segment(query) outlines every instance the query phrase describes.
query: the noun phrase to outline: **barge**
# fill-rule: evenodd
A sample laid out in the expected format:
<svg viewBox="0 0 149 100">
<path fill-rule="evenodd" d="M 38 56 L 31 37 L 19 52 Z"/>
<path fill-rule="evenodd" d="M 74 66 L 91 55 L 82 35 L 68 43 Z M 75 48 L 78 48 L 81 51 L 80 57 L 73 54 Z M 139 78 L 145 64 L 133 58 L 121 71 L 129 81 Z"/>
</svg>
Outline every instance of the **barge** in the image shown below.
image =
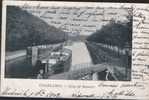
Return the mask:
<svg viewBox="0 0 149 100">
<path fill-rule="evenodd" d="M 41 69 L 43 72 L 44 79 L 45 78 L 47 78 L 52 75 L 61 73 L 69 71 L 70 67 L 71 67 L 72 59 L 72 51 L 69 49 L 65 48 L 64 49 L 62 45 L 51 45 L 53 46 L 44 47 L 43 49 L 43 46 L 36 46 L 28 47 L 27 50 L 27 55 L 28 59 L 30 59 L 33 69 L 33 73 L 34 73 L 36 77 L 40 72 Z"/>
</svg>

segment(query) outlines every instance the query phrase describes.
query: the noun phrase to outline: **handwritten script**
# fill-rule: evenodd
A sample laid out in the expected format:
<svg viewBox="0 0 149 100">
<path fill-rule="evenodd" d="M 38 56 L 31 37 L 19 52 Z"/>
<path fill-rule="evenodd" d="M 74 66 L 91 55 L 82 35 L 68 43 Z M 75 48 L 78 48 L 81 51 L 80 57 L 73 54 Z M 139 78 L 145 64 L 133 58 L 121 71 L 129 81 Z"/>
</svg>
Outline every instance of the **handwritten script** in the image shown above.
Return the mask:
<svg viewBox="0 0 149 100">
<path fill-rule="evenodd" d="M 137 98 L 135 97 L 142 98 L 149 98 L 149 87 L 148 89 L 149 83 L 149 6 L 145 6 L 143 5 L 138 7 L 134 4 L 128 7 L 124 5 L 117 7 L 111 5 L 111 7 L 100 7 L 86 6 L 80 7 L 74 6 L 70 7 L 64 6 L 45 6 L 40 3 L 34 6 L 28 3 L 24 3 L 24 5 L 19 7 L 38 17 L 43 20 L 47 23 L 56 27 L 73 35 L 79 34 L 84 35 L 89 35 L 98 30 L 104 25 L 110 22 L 113 17 L 116 21 L 120 21 L 127 22 L 127 14 L 132 14 L 133 18 L 133 33 L 132 38 L 133 36 L 132 45 L 133 43 L 132 52 L 132 71 L 131 69 L 132 74 L 131 81 L 123 82 L 108 82 L 101 81 L 95 82 L 80 82 L 68 81 L 64 80 L 65 82 L 58 83 L 53 84 L 46 80 L 45 83 L 39 83 L 43 81 L 43 80 L 38 83 L 33 82 L 32 86 L 36 85 L 39 89 L 32 88 L 25 84 L 22 85 L 25 86 L 21 88 L 18 82 L 19 81 L 14 81 L 13 87 L 8 83 L 2 82 L 2 86 L 3 84 L 1 95 L 8 96 L 13 96 L 34 97 L 59 98 L 63 97 L 82 98 L 115 99 L 119 99 Z"/>
<path fill-rule="evenodd" d="M 128 8 L 113 8 L 95 7 L 87 7 L 89 6 L 84 7 L 80 7 L 74 6 L 76 7 L 55 6 L 43 6 L 40 4 L 39 4 L 36 6 L 32 6 L 28 4 L 24 4 L 21 8 L 36 16 L 37 16 L 42 19 L 50 25 L 52 25 L 67 32 L 74 34 L 76 33 L 85 35 L 89 35 L 97 30 L 99 30 L 103 25 L 107 24 L 110 20 L 114 19 L 118 21 L 123 21 L 123 22 L 127 21 L 127 19 L 128 11 L 127 13 Z M 110 9 L 112 10 L 109 10 Z M 124 13 L 121 13 L 122 12 Z M 120 16 L 122 17 L 119 17 Z"/>
</svg>

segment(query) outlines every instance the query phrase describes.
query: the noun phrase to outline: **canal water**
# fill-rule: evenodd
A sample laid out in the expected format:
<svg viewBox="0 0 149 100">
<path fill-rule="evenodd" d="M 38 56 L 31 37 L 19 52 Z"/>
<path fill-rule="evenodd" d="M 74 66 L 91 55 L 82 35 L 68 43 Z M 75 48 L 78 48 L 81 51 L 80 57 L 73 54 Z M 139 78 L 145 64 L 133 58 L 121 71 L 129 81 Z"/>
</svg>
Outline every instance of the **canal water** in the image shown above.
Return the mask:
<svg viewBox="0 0 149 100">
<path fill-rule="evenodd" d="M 23 54 L 26 52 L 22 51 L 12 53 L 14 54 L 11 53 L 7 54 L 6 57 L 5 72 L 6 73 L 5 77 L 10 78 L 31 78 L 29 77 L 33 76 L 32 70 L 32 66 L 28 58 L 26 58 L 26 54 Z M 83 42 L 74 42 L 73 44 L 69 46 L 65 46 L 64 48 L 67 48 L 71 50 L 72 52 L 72 64 L 70 68 L 70 70 L 77 70 L 81 68 L 85 68 L 91 65 L 92 64 L 92 60 L 88 50 L 85 43 Z"/>
<path fill-rule="evenodd" d="M 71 50 L 72 52 L 72 65 L 70 69 L 71 70 L 75 70 L 79 69 L 79 67 L 89 67 L 86 65 L 88 65 L 92 64 L 92 60 L 88 50 L 85 43 L 83 42 L 75 42 L 70 46 L 65 46 L 65 48 L 67 48 Z M 78 67 L 76 67 L 77 65 Z"/>
</svg>

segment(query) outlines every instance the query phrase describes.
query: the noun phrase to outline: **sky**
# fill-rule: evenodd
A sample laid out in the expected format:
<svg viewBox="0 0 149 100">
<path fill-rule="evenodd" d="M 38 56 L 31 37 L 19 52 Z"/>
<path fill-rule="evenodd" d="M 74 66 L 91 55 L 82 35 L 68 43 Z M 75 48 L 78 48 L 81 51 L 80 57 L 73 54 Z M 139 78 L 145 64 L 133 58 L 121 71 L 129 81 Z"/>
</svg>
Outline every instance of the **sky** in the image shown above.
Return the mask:
<svg viewBox="0 0 149 100">
<path fill-rule="evenodd" d="M 36 9 L 34 7 L 32 8 L 21 8 L 27 11 L 33 15 L 34 15 L 38 17 L 50 25 L 57 27 L 55 28 L 60 28 L 60 29 L 73 35 L 79 34 L 82 35 L 90 35 L 95 32 L 97 31 L 95 30 L 100 30 L 102 26 L 108 24 L 112 18 L 114 21 L 127 22 L 127 18 L 126 17 L 129 13 L 128 14 L 128 9 L 124 9 L 106 8 L 88 7 L 62 7 L 58 6 L 52 7 L 52 6 L 50 7 L 43 7 Z"/>
</svg>

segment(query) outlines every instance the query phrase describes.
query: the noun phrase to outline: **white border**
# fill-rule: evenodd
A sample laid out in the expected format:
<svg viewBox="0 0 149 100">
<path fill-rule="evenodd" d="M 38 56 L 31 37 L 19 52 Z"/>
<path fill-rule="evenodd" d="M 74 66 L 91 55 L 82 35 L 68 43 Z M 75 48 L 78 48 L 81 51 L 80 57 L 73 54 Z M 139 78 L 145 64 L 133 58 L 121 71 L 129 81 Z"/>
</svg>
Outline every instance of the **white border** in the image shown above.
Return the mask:
<svg viewBox="0 0 149 100">
<path fill-rule="evenodd" d="M 133 83 L 133 79 L 131 82 L 123 82 L 121 81 L 117 82 L 105 81 L 107 82 L 99 81 L 87 81 L 61 80 L 51 80 L 45 79 L 47 80 L 29 79 L 12 79 L 4 78 L 5 66 L 5 45 L 6 19 L 6 6 L 8 5 L 12 5 L 16 6 L 20 5 L 20 6 L 26 3 L 30 5 L 36 5 L 40 3 L 41 5 L 46 6 L 65 6 L 70 7 L 74 6 L 74 8 L 77 4 L 77 7 L 84 7 L 88 6 L 95 7 L 111 7 L 118 8 L 124 6 L 122 7 L 127 7 L 138 6 L 142 7 L 145 5 L 141 4 L 137 4 L 121 3 L 103 3 L 79 2 L 66 2 L 42 1 L 3 1 L 3 6 L 2 11 L 3 9 L 2 16 L 2 40 L 1 47 L 2 45 L 1 52 L 1 88 L 2 90 L 6 88 L 8 86 L 12 88 L 14 88 L 21 92 L 22 91 L 26 89 L 30 89 L 35 92 L 41 89 L 46 89 L 46 91 L 52 91 L 56 92 L 58 91 L 63 94 L 59 97 L 57 98 L 75 98 L 71 96 L 71 93 L 83 92 L 86 94 L 88 94 L 92 93 L 96 95 L 95 97 L 90 97 L 93 98 L 101 98 L 103 95 L 104 91 L 106 93 L 111 89 L 117 89 L 117 91 L 118 91 L 123 88 L 118 87 L 116 88 L 100 87 L 89 89 L 80 89 L 72 88 L 68 87 L 68 85 L 70 85 L 75 84 L 76 86 L 83 85 L 91 85 L 96 87 L 98 83 L 99 84 L 102 83 L 111 84 L 115 84 L 119 85 L 125 83 Z M 117 98 L 115 99 L 129 99 L 127 98 L 132 99 L 136 98 L 140 99 L 144 99 L 149 98 L 143 94 L 148 90 L 142 90 L 140 93 L 140 88 L 136 89 L 138 88 L 128 87 L 130 88 L 125 88 L 124 90 L 131 88 L 137 92 L 135 96 L 127 97 L 129 96 L 120 96 Z M 67 86 L 67 87 L 59 87 L 55 88 L 49 87 L 47 88 L 43 87 L 39 87 L 39 84 L 57 84 L 65 86 Z M 34 95 L 30 97 L 46 97 L 44 96 L 34 96 Z M 19 97 L 19 96 L 12 95 L 8 95 L 10 96 Z M 77 97 L 80 98 L 87 98 L 85 97 Z M 19 95 L 21 96 L 20 97 L 24 96 L 25 97 L 24 95 Z M 102 97 L 104 98 L 109 98 L 107 97 Z M 98 94 L 99 96 L 99 97 L 97 96 Z M 113 98 L 115 97 L 110 97 Z M 2 96 L 4 96 L 3 94 Z M 132 67 L 133 69 L 133 66 Z"/>
</svg>

